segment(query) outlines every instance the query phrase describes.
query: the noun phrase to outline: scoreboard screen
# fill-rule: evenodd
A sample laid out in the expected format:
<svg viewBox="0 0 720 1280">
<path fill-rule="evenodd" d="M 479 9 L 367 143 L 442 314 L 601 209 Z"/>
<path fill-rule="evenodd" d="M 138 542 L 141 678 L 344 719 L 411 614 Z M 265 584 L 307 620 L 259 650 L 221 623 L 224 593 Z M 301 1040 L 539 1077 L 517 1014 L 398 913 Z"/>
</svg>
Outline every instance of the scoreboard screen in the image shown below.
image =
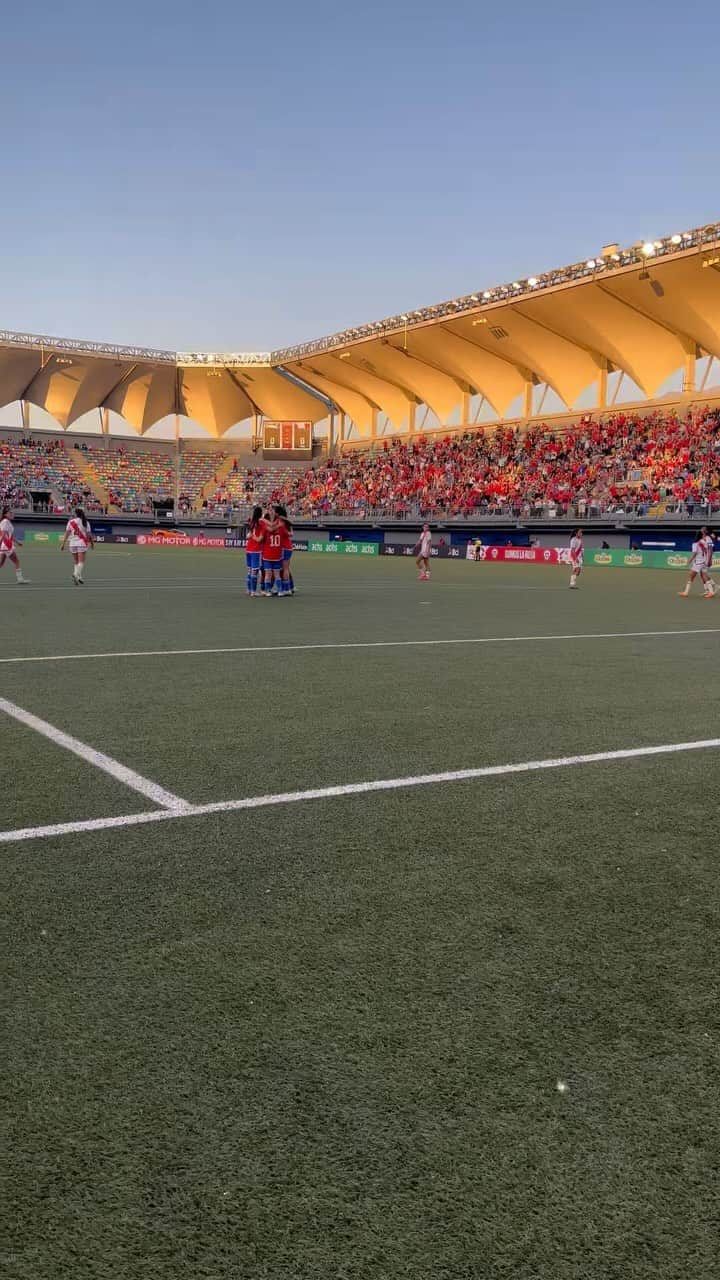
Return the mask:
<svg viewBox="0 0 720 1280">
<path fill-rule="evenodd" d="M 308 421 L 264 421 L 262 431 L 262 443 L 264 453 L 273 454 L 282 454 L 296 457 L 311 458 L 313 438 L 312 429 L 312 423 Z"/>
</svg>

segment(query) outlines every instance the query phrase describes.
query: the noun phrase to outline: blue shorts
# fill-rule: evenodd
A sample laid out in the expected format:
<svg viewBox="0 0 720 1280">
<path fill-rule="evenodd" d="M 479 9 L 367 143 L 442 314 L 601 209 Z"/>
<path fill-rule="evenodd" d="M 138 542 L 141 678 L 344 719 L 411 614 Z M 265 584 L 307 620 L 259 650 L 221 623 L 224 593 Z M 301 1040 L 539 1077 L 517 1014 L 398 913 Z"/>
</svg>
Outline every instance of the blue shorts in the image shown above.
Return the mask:
<svg viewBox="0 0 720 1280">
<path fill-rule="evenodd" d="M 291 558 L 293 553 L 293 549 L 283 549 L 283 562 L 285 563 L 289 562 Z"/>
<path fill-rule="evenodd" d="M 282 560 L 272 560 L 262 559 L 262 569 L 265 571 L 279 571 L 282 567 Z"/>
<path fill-rule="evenodd" d="M 261 559 L 261 552 L 246 552 L 246 564 L 248 569 L 257 569 L 260 567 Z"/>
</svg>

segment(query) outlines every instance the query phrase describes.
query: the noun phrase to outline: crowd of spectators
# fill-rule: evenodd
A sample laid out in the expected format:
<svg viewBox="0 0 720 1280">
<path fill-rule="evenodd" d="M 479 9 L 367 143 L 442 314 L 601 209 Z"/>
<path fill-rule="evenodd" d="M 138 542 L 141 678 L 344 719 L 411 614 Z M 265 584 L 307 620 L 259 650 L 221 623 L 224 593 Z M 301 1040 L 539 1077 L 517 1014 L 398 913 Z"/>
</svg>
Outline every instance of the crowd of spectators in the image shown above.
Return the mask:
<svg viewBox="0 0 720 1280">
<path fill-rule="evenodd" d="M 661 408 L 642 415 L 616 411 L 599 420 L 587 418 L 561 431 L 542 424 L 523 429 L 512 426 L 474 429 L 465 433 L 403 441 L 385 441 L 370 451 L 355 451 L 304 471 L 288 468 L 246 469 L 237 457 L 229 468 L 227 453 L 185 449 L 180 452 L 180 508 L 227 518 L 261 500 L 283 501 L 295 515 L 317 518 L 325 516 L 462 517 L 487 516 L 588 518 L 608 514 L 687 514 L 720 512 L 720 410 L 704 408 L 683 413 Z M 0 439 L 0 495 L 18 510 L 33 506 L 61 512 L 80 501 L 91 511 L 103 510 L 63 439 L 36 440 L 26 436 L 18 440 Z M 107 492 L 111 511 L 153 514 L 155 503 L 175 498 L 175 453 L 137 449 L 126 445 L 96 446 L 82 442 L 74 447 L 82 449 L 91 480 Z"/>
<path fill-rule="evenodd" d="M 610 513 L 643 515 L 720 509 L 720 411 L 706 409 L 680 413 L 659 409 L 641 416 L 616 412 L 599 421 L 588 418 L 560 432 L 543 424 L 525 429 L 506 426 L 407 442 L 387 442 L 372 451 L 354 453 L 303 472 L 276 489 L 272 496 L 298 515 L 321 517 L 327 515 L 441 517 L 471 517 L 478 514 L 585 518 Z"/>
<path fill-rule="evenodd" d="M 0 438 L 0 497 L 16 510 L 40 510 L 63 513 L 81 502 L 92 510 L 93 497 L 76 464 L 62 440 L 52 439 L 39 441 L 24 435 L 19 440 Z"/>
</svg>

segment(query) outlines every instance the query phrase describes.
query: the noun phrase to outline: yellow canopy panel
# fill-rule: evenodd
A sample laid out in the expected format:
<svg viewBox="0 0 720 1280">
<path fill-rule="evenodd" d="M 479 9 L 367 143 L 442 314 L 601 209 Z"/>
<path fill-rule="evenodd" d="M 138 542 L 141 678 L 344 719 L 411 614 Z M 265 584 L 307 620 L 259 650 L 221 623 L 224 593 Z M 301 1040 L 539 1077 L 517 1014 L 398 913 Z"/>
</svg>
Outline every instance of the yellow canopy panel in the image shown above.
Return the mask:
<svg viewBox="0 0 720 1280">
<path fill-rule="evenodd" d="M 191 418 L 216 437 L 251 417 L 319 422 L 334 411 L 346 415 L 360 434 L 374 435 L 379 414 L 399 429 L 414 426 L 417 407 L 425 404 L 441 422 L 466 423 L 470 396 L 482 396 L 500 420 L 521 399 L 523 417 L 533 416 L 533 387 L 551 388 L 569 411 L 594 385 L 596 407 L 604 408 L 608 372 L 626 373 L 649 399 L 680 369 L 686 393 L 695 392 L 695 360 L 701 356 L 720 358 L 720 222 L 622 250 L 613 245 L 586 261 L 273 352 L 257 353 L 173 352 L 0 331 L 0 405 L 21 400 L 44 408 L 65 428 L 92 409 L 113 410 L 141 432 L 173 413 Z"/>
</svg>

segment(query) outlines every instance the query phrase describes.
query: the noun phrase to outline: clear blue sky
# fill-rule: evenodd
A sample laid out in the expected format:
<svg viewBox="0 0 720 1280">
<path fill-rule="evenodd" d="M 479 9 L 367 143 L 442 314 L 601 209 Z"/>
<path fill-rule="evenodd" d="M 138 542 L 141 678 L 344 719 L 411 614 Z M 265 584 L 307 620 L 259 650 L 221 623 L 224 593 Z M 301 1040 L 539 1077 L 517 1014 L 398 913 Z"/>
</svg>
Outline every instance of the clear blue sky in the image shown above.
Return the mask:
<svg viewBox="0 0 720 1280">
<path fill-rule="evenodd" d="M 0 93 L 2 270 L 0 327 L 182 348 L 260 349 L 282 345 L 592 255 L 607 241 L 630 243 L 720 218 L 718 71 L 720 10 L 709 3 L 608 3 L 596 7 L 556 2 L 503 4 L 390 0 L 353 5 L 306 0 L 305 4 L 130 0 L 112 7 L 84 0 L 53 4 L 4 5 Z"/>
</svg>

